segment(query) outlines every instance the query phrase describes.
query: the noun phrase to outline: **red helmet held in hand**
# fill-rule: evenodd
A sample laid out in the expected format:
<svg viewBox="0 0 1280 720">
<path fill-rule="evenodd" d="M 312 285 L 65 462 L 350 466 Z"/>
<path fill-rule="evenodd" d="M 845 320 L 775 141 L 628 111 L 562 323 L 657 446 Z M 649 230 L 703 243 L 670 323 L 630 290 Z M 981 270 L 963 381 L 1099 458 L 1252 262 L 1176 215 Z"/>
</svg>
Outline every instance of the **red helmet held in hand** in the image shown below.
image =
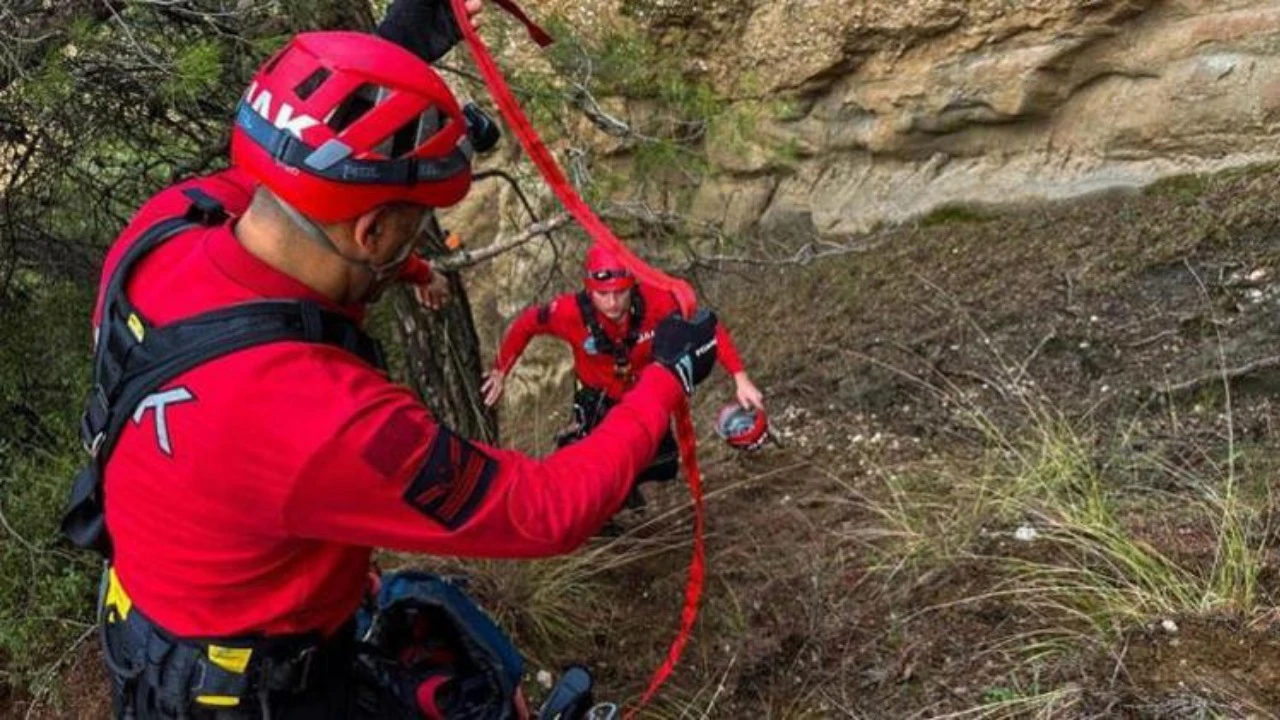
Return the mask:
<svg viewBox="0 0 1280 720">
<path fill-rule="evenodd" d="M 635 285 L 635 278 L 616 254 L 600 245 L 593 245 L 587 252 L 584 263 L 584 284 L 587 290 L 598 292 L 615 292 L 629 289 Z"/>
<path fill-rule="evenodd" d="M 429 65 L 399 45 L 369 34 L 347 32 L 316 32 L 297 35 L 259 69 L 237 110 L 231 145 L 231 159 L 284 201 L 315 221 L 330 223 L 352 219 L 381 205 L 401 201 L 437 208 L 456 204 L 468 191 L 471 181 L 471 148 L 465 119 L 451 90 Z"/>
<path fill-rule="evenodd" d="M 745 450 L 755 450 L 762 446 L 768 437 L 768 421 L 763 411 L 743 407 L 733 402 L 721 409 L 716 418 L 716 431 L 730 446 Z"/>
</svg>

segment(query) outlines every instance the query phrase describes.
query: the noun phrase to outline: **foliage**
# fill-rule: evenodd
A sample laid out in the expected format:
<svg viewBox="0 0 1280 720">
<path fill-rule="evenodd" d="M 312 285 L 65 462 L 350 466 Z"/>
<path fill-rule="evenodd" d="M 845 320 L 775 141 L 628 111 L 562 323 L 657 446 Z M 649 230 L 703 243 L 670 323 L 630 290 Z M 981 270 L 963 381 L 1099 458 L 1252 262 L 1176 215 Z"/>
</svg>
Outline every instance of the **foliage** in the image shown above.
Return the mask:
<svg viewBox="0 0 1280 720">
<path fill-rule="evenodd" d="M 78 439 L 79 410 L 89 375 L 89 324 L 100 257 L 142 200 L 176 179 L 214 169 L 224 162 L 230 110 L 260 60 L 295 29 L 369 22 L 359 3 L 280 3 L 264 0 L 237 3 L 232 10 L 213 0 L 183 0 L 171 3 L 42 2 L 17 0 L 0 10 L 0 35 L 6 36 L 6 51 L 0 54 L 0 338 L 0 531 L 0 697 L 13 690 L 47 694 L 55 687 L 58 661 L 90 627 L 99 564 L 87 555 L 70 552 L 58 537 L 58 520 L 73 473 L 86 458 Z"/>
<path fill-rule="evenodd" d="M 0 312 L 0 334 L 6 339 L 0 346 L 0 426 L 6 429 L 0 440 L 0 688 L 7 684 L 23 688 L 43 678 L 47 665 L 92 623 L 93 576 L 98 566 L 88 557 L 72 555 L 59 542 L 57 524 L 71 476 L 85 457 L 78 440 L 78 398 L 83 397 L 87 372 L 88 320 L 81 310 L 92 299 L 85 287 L 69 282 L 47 280 L 31 272 L 14 279 Z"/>
<path fill-rule="evenodd" d="M 556 15 L 544 23 L 558 42 L 545 51 L 546 63 L 514 63 L 513 78 L 528 112 L 543 136 L 567 148 L 563 156 L 573 179 L 590 199 L 606 202 L 655 202 L 670 211 L 686 211 L 694 191 L 709 176 L 713 165 L 709 156 L 711 138 L 731 152 L 760 141 L 759 121 L 767 115 L 776 116 L 780 102 L 746 98 L 730 99 L 704 76 L 683 65 L 680 53 L 660 44 L 659 38 L 624 19 L 601 20 L 586 31 L 574 27 L 565 17 Z M 780 163 L 794 162 L 795 146 L 773 148 Z"/>
</svg>

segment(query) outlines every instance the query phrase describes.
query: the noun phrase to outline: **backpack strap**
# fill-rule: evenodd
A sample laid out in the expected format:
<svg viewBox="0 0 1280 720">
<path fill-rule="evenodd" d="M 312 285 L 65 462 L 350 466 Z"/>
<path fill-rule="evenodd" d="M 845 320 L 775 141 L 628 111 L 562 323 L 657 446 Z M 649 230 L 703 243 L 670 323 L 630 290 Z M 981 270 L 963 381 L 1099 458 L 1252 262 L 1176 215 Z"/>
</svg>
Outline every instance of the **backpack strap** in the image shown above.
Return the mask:
<svg viewBox="0 0 1280 720">
<path fill-rule="evenodd" d="M 126 252 L 108 280 L 95 350 L 93 380 L 81 422 L 81 438 L 92 460 L 76 477 L 62 524 L 63 533 L 78 547 L 95 549 L 110 558 L 111 549 L 104 518 L 103 477 L 106 463 L 137 405 L 170 381 L 195 367 L 240 350 L 269 343 L 290 341 L 329 345 L 353 354 L 375 368 L 385 370 L 385 358 L 379 345 L 348 318 L 307 300 L 268 300 L 247 302 L 217 309 L 159 327 L 149 321 L 130 301 L 124 289 L 137 264 L 150 252 L 186 230 L 223 223 L 228 217 L 216 200 L 197 190 L 186 191 L 193 203 L 184 216 L 165 219 L 146 229 Z"/>
</svg>

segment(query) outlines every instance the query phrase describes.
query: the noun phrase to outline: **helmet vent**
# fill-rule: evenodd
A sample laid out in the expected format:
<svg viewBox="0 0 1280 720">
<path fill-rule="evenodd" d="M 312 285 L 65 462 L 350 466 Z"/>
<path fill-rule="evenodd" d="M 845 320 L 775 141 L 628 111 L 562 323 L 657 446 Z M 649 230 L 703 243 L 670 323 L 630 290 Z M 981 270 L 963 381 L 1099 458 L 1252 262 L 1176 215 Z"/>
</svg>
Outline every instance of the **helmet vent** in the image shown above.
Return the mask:
<svg viewBox="0 0 1280 720">
<path fill-rule="evenodd" d="M 397 159 L 411 154 L 447 126 L 450 119 L 434 107 L 430 107 L 402 126 L 375 148 L 375 152 L 392 159 Z"/>
<path fill-rule="evenodd" d="M 319 68 L 312 73 L 293 90 L 300 100 L 306 100 L 330 77 L 331 73 L 327 68 Z"/>
<path fill-rule="evenodd" d="M 330 114 L 325 122 L 330 128 L 339 133 L 349 127 L 375 107 L 384 98 L 389 94 L 386 89 L 376 85 L 365 83 L 360 86 L 338 105 Z"/>
</svg>

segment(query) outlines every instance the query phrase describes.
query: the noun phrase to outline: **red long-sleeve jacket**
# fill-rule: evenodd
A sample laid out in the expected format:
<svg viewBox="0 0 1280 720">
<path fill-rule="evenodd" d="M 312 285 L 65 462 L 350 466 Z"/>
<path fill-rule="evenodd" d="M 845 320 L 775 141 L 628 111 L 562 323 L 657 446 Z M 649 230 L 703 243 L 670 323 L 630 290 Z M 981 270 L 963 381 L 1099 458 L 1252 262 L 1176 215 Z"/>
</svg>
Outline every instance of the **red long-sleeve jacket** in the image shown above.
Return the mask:
<svg viewBox="0 0 1280 720">
<path fill-rule="evenodd" d="M 635 476 L 651 459 L 682 393 L 676 378 L 662 368 L 653 368 L 591 437 L 542 460 L 461 440 L 439 424 L 409 390 L 336 347 L 283 341 L 235 352 L 190 370 L 161 389 L 165 402 L 139 405 L 110 458 L 105 471 L 106 513 L 119 579 L 137 607 L 170 632 L 191 637 L 335 630 L 353 613 L 361 599 L 373 546 L 456 556 L 533 557 L 568 552 L 590 537 L 621 506 Z M 338 306 L 244 250 L 228 225 L 183 232 L 145 257 L 126 290 L 138 309 L 154 323 L 165 324 L 213 308 L 264 298 L 305 298 L 358 318 L 363 308 Z M 181 213 L 187 203 L 180 190 L 197 186 L 237 215 L 247 207 L 253 188 L 248 176 L 231 171 L 172 187 L 145 204 L 109 253 L 104 281 L 131 242 L 157 219 Z"/>
<path fill-rule="evenodd" d="M 551 335 L 564 341 L 572 348 L 575 373 L 581 385 L 601 390 L 614 400 L 622 397 L 642 369 L 653 363 L 652 342 L 654 331 L 660 321 L 680 308 L 671 294 L 639 283 L 638 291 L 643 312 L 635 344 L 629 352 L 631 374 L 621 377 L 615 372 L 615 358 L 607 352 L 601 352 L 591 338 L 591 332 L 583 316 L 576 293 L 564 293 L 545 305 L 530 306 L 516 318 L 504 334 L 494 367 L 504 373 L 510 372 L 534 336 Z M 724 324 L 717 326 L 717 356 L 724 369 L 732 375 L 743 370 L 743 362 Z M 600 328 L 619 348 L 629 332 L 630 314 L 615 322 L 591 307 Z"/>
</svg>

